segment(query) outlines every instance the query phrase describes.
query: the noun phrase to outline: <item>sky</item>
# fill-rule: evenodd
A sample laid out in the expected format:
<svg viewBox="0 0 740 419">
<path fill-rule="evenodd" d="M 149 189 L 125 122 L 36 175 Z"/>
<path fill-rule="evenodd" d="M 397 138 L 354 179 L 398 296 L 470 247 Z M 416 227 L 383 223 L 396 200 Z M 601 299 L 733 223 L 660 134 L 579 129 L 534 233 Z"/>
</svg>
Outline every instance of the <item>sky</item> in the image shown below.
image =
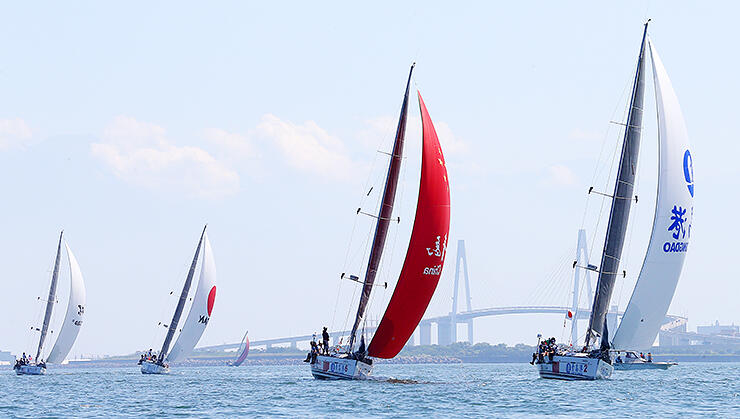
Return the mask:
<svg viewBox="0 0 740 419">
<path fill-rule="evenodd" d="M 440 137 L 450 176 L 451 224 L 448 259 L 427 316 L 444 315 L 451 310 L 456 242 L 466 240 L 474 308 L 519 305 L 565 305 L 572 298 L 569 284 L 578 228 L 585 227 L 595 256 L 604 237 L 595 226 L 602 200 L 586 195 L 589 186 L 609 191 L 609 168 L 621 137 L 617 122 L 623 121 L 644 21 L 653 18 L 649 31 L 680 100 L 692 145 L 697 189 L 691 248 L 669 313 L 687 316 L 691 325 L 740 322 L 734 219 L 738 198 L 737 76 L 740 59 L 732 52 L 740 30 L 735 22 L 740 6 L 736 2 L 640 1 L 613 2 L 378 2 L 371 4 L 284 2 L 135 2 L 7 3 L 0 17 L 0 189 L 2 193 L 0 303 L 7 319 L 0 323 L 0 350 L 32 351 L 36 337 L 29 330 L 40 322 L 60 229 L 81 265 L 87 288 L 86 321 L 71 355 L 121 354 L 158 346 L 176 301 L 168 294 L 181 288 L 203 224 L 207 223 L 218 271 L 218 293 L 211 321 L 200 343 L 204 345 L 238 342 L 246 329 L 253 340 L 344 328 L 353 312 L 357 285 L 339 278 L 341 272 L 360 274 L 373 219 L 355 214 L 358 207 L 374 212 L 387 161 L 381 152 L 390 149 L 409 66 L 416 61 L 412 87 L 421 91 Z M 641 198 L 633 213 L 625 267 L 629 276 L 617 285 L 613 301 L 625 308 L 647 245 L 654 206 L 657 165 L 657 135 L 651 75 L 646 92 L 646 113 L 637 190 Z M 402 181 L 396 211 L 402 222 L 392 228 L 381 275 L 392 287 L 404 255 L 413 218 L 420 165 L 420 125 L 416 96 L 411 103 Z M 475 341 L 533 344 L 537 333 L 565 336 L 562 316 L 532 315 L 477 319 Z M 376 292 L 369 315 L 378 320 L 391 289 Z M 59 284 L 62 306 L 69 286 L 67 273 Z"/>
</svg>

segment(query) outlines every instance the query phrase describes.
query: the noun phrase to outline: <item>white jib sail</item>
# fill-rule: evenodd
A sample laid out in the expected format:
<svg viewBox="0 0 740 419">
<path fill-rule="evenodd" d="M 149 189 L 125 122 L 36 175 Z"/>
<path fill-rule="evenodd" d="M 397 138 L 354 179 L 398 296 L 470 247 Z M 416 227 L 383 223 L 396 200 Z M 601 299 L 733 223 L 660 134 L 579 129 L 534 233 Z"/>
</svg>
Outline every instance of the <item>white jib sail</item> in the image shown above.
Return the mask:
<svg viewBox="0 0 740 419">
<path fill-rule="evenodd" d="M 181 361 L 188 357 L 200 339 L 210 319 L 215 300 L 216 290 L 216 272 L 215 263 L 212 250 L 207 235 L 204 238 L 204 248 L 202 257 L 201 272 L 198 284 L 190 311 L 186 320 L 181 330 L 180 334 L 167 357 L 168 361 L 173 362 Z"/>
<path fill-rule="evenodd" d="M 690 239 L 693 216 L 694 174 L 688 136 L 678 100 L 664 67 L 651 41 L 649 42 L 654 78 L 658 118 L 659 140 L 659 174 L 657 200 L 653 228 L 649 245 L 639 277 L 621 323 L 613 338 L 613 346 L 618 349 L 644 350 L 652 346 L 666 315 L 674 294 L 683 266 Z"/>
<path fill-rule="evenodd" d="M 86 291 L 80 267 L 68 244 L 65 242 L 70 271 L 70 294 L 65 317 L 56 341 L 46 361 L 49 363 L 59 363 L 63 362 L 71 350 L 76 340 L 82 325 L 86 301 Z"/>
</svg>

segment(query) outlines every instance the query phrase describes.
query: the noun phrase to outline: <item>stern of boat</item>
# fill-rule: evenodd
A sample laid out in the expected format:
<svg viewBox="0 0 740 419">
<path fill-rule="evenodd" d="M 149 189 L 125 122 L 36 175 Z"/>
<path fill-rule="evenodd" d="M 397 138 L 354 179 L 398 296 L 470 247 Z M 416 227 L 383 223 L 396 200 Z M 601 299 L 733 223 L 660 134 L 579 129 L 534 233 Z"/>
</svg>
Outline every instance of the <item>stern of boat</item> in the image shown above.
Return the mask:
<svg viewBox="0 0 740 419">
<path fill-rule="evenodd" d="M 332 356 L 326 356 L 322 355 L 317 357 L 315 362 L 311 364 L 311 372 L 315 379 L 340 380 L 338 379 L 355 380 L 366 379 L 371 373 L 372 369 L 372 365 L 368 363 L 350 358 L 343 358 Z"/>
<path fill-rule="evenodd" d="M 612 365 L 600 359 L 574 355 L 553 356 L 552 361 L 547 360 L 544 362 L 535 364 L 541 378 L 568 380 L 587 380 L 606 379 L 612 376 L 613 369 Z"/>
<path fill-rule="evenodd" d="M 16 375 L 45 375 L 46 371 L 46 368 L 41 366 L 35 365 L 23 365 L 16 369 Z"/>
<path fill-rule="evenodd" d="M 141 363 L 141 374 L 169 374 L 169 368 L 168 366 L 147 361 Z"/>
</svg>

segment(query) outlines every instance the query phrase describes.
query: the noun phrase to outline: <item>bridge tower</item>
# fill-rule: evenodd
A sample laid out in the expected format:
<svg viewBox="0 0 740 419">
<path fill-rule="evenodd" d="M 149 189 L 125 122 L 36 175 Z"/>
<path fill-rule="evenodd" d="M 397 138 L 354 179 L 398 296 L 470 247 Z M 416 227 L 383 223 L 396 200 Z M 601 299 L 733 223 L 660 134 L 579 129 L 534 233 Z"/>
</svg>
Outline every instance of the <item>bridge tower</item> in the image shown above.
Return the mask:
<svg viewBox="0 0 740 419">
<path fill-rule="evenodd" d="M 457 326 L 458 322 L 457 318 L 459 303 L 460 278 L 461 272 L 464 276 L 465 298 L 467 312 L 472 310 L 468 268 L 464 240 L 458 240 L 454 284 L 452 310 L 450 314 L 448 322 L 442 322 L 438 323 L 438 343 L 441 345 L 446 345 L 457 342 Z M 467 320 L 468 332 L 468 342 L 473 344 L 473 319 Z"/>
<path fill-rule="evenodd" d="M 580 281 L 582 277 L 586 282 L 588 298 L 593 295 L 589 265 L 589 260 L 587 242 L 586 230 L 581 228 L 578 232 L 578 237 L 576 253 L 576 262 L 574 272 L 573 287 L 573 295 L 572 310 L 573 314 L 571 336 L 571 342 L 574 347 L 577 346 L 578 338 L 578 322 L 580 311 L 579 305 Z"/>
</svg>

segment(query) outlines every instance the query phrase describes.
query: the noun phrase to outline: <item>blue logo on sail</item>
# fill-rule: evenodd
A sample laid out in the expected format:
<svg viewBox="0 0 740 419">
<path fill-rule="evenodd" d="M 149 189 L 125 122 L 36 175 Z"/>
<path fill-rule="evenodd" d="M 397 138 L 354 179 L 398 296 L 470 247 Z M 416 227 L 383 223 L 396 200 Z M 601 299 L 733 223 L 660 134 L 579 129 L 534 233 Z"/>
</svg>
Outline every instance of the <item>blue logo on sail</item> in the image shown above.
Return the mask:
<svg viewBox="0 0 740 419">
<path fill-rule="evenodd" d="M 687 231 L 683 224 L 688 220 L 685 217 L 687 209 L 680 206 L 675 205 L 671 211 L 672 214 L 670 218 L 672 222 L 667 231 L 672 231 L 673 238 L 677 240 L 681 239 L 681 240 L 685 239 Z M 687 252 L 688 242 L 665 242 L 663 246 L 664 252 Z M 689 191 L 694 191 L 691 187 Z"/>
<path fill-rule="evenodd" d="M 687 149 L 684 154 L 683 163 L 684 175 L 687 185 L 689 191 L 692 197 L 694 197 L 694 193 L 693 164 L 691 155 L 689 150 Z"/>
</svg>

